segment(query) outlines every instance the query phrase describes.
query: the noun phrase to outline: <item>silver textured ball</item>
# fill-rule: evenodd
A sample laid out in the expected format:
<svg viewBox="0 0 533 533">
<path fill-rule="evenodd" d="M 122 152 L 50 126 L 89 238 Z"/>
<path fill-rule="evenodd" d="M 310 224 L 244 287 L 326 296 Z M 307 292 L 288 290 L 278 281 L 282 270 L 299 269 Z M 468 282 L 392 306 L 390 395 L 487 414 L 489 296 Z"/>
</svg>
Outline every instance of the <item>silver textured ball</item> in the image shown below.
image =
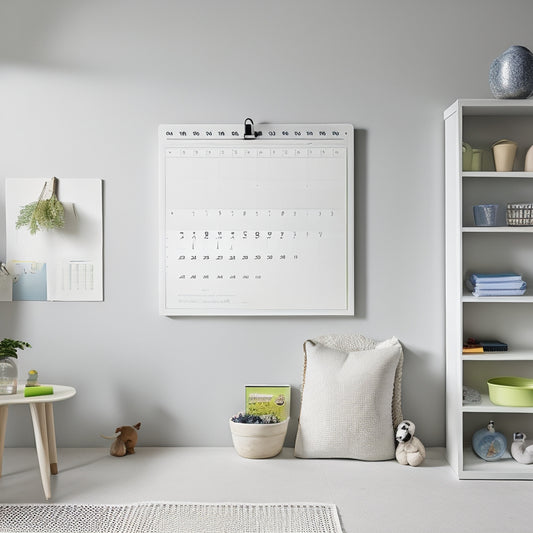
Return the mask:
<svg viewBox="0 0 533 533">
<path fill-rule="evenodd" d="M 505 99 L 525 99 L 532 95 L 533 91 L 533 53 L 528 49 L 522 46 L 514 46 L 510 47 L 502 54 L 492 62 L 489 72 L 489 83 L 491 91 L 496 98 Z"/>
</svg>

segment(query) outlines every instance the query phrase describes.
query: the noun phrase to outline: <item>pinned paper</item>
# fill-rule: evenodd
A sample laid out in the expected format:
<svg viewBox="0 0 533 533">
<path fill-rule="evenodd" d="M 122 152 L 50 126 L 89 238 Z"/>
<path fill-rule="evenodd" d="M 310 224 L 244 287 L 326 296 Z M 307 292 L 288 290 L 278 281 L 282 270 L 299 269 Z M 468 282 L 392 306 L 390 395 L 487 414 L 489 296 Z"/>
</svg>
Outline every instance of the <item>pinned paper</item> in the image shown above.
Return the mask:
<svg viewBox="0 0 533 533">
<path fill-rule="evenodd" d="M 13 301 L 47 301 L 47 287 L 46 264 L 34 261 L 10 261 L 9 266 L 10 272 L 12 272 L 13 286 Z"/>
</svg>

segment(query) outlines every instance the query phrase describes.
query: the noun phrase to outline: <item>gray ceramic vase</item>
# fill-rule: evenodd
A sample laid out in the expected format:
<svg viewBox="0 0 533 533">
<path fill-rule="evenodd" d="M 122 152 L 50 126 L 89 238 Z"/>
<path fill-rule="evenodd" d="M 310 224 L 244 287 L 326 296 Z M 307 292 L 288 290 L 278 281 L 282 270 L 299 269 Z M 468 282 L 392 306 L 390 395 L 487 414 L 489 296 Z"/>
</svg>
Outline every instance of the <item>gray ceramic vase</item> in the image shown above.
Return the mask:
<svg viewBox="0 0 533 533">
<path fill-rule="evenodd" d="M 533 53 L 528 49 L 522 46 L 512 46 L 492 62 L 489 72 L 489 83 L 491 91 L 496 98 L 505 99 L 525 99 L 532 95 L 533 91 Z"/>
</svg>

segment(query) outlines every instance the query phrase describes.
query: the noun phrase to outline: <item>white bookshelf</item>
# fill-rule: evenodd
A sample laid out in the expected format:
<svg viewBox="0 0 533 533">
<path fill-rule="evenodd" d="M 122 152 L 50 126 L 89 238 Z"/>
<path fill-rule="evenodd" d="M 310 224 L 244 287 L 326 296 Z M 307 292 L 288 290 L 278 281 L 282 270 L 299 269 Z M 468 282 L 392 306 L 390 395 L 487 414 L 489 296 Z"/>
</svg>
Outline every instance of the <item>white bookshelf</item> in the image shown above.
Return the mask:
<svg viewBox="0 0 533 533">
<path fill-rule="evenodd" d="M 502 460 L 487 462 L 476 456 L 471 447 L 471 439 L 474 432 L 494 420 L 497 429 L 507 437 L 509 451 L 513 432 L 522 431 L 533 439 L 533 407 L 508 407 L 495 405 L 489 400 L 487 379 L 499 376 L 520 376 L 533 378 L 533 254 L 533 227 L 475 227 L 471 207 L 476 204 L 498 203 L 503 211 L 507 203 L 533 202 L 533 173 L 523 171 L 525 153 L 533 143 L 533 100 L 458 100 L 444 112 L 445 125 L 446 271 L 446 361 L 447 459 L 460 479 L 533 479 L 533 465 L 521 465 L 508 454 Z M 518 271 L 528 283 L 527 295 L 511 297 L 475 297 L 465 288 L 464 281 L 469 272 L 483 272 Z M 485 148 L 488 154 L 492 143 L 503 138 L 515 140 L 519 146 L 513 172 L 495 172 L 489 156 L 485 155 L 483 171 L 462 171 L 462 143 L 466 142 L 474 148 Z M 509 345 L 509 351 L 478 354 L 462 354 L 463 341 L 469 337 L 501 340 Z M 463 404 L 462 396 L 463 384 L 481 391 L 482 398 L 479 404 Z"/>
</svg>

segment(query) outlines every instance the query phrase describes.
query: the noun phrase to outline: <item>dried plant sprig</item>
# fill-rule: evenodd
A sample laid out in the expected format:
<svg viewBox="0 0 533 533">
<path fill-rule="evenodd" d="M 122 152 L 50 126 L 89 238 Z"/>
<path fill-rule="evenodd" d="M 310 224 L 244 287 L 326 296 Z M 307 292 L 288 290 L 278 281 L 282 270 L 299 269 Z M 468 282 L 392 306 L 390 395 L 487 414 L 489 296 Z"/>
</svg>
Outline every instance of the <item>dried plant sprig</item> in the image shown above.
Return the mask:
<svg viewBox="0 0 533 533">
<path fill-rule="evenodd" d="M 30 234 L 34 235 L 38 231 L 42 229 L 55 229 L 64 227 L 64 209 L 62 204 L 58 199 L 54 191 L 49 199 L 43 199 L 42 197 L 46 187 L 46 182 L 38 201 L 26 205 L 21 208 L 16 224 L 17 229 L 28 225 Z"/>
</svg>

